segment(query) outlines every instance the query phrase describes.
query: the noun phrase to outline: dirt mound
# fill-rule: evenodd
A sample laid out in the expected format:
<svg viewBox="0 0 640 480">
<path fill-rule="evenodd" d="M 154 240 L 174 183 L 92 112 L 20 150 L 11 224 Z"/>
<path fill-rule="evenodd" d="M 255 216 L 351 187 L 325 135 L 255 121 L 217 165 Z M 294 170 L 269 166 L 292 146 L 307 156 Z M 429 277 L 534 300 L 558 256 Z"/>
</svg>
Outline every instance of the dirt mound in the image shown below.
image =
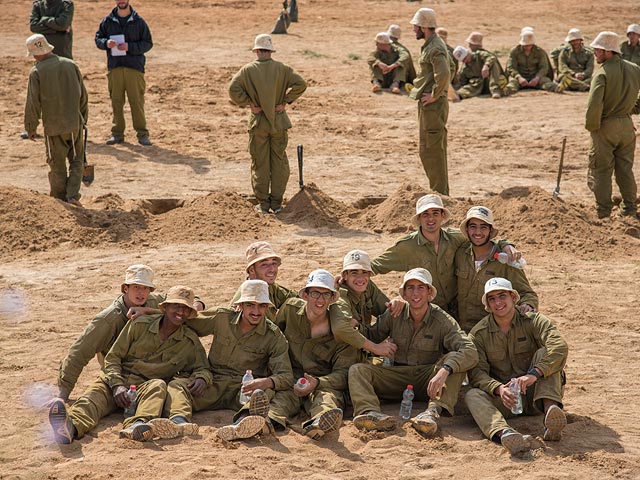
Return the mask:
<svg viewBox="0 0 640 480">
<path fill-rule="evenodd" d="M 294 195 L 287 203 L 283 211 L 277 218 L 281 220 L 285 223 L 292 223 L 310 226 L 316 228 L 334 228 L 345 227 L 351 223 L 349 219 L 359 216 L 358 210 L 354 208 L 334 199 L 322 191 L 313 183 L 309 183 L 305 188 Z"/>
</svg>

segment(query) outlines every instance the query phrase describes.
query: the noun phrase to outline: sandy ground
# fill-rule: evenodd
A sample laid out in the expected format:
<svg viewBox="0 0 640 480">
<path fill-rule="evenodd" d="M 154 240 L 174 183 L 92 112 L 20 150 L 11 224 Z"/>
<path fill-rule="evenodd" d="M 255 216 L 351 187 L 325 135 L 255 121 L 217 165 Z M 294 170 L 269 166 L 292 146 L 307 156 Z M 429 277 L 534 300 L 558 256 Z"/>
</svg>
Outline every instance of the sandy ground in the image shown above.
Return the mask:
<svg viewBox="0 0 640 480">
<path fill-rule="evenodd" d="M 269 240 L 284 258 L 279 282 L 298 289 L 309 270 L 320 267 L 338 271 L 344 253 L 359 247 L 376 256 L 407 230 L 415 198 L 426 192 L 428 185 L 417 155 L 417 105 L 405 96 L 370 93 L 366 60 L 376 33 L 397 22 L 404 30 L 403 42 L 417 57 L 420 43 L 414 40 L 408 23 L 417 7 L 434 7 L 441 25 L 448 27 L 452 46 L 462 42 L 471 29 L 484 32 L 486 47 L 505 56 L 524 25 L 534 26 L 541 46 L 550 50 L 576 25 L 591 40 L 601 29 L 622 32 L 627 24 L 638 21 L 633 3 L 608 0 L 561 4 L 540 0 L 506 8 L 492 2 L 464 0 L 435 2 L 300 0 L 299 23 L 291 25 L 288 36 L 275 36 L 276 58 L 293 65 L 309 82 L 309 89 L 291 109 L 290 153 L 293 174 L 287 193 L 289 203 L 279 218 L 259 216 L 251 210 L 245 110 L 230 105 L 225 88 L 234 72 L 253 58 L 250 50 L 255 34 L 271 31 L 279 9 L 278 1 L 199 1 L 171 4 L 155 0 L 133 5 L 150 25 L 155 44 L 147 59 L 147 117 L 154 147 L 139 147 L 128 122 L 127 143 L 114 147 L 103 145 L 111 126 L 104 53 L 95 48 L 92 36 L 112 4 L 76 0 L 74 52 L 90 95 L 89 158 L 96 166 L 96 182 L 83 190 L 84 212 L 49 199 L 43 144 L 19 140 L 30 61 L 24 57 L 30 2 L 0 1 L 5 17 L 15 21 L 3 26 L 0 71 L 0 363 L 3 396 L 0 402 L 0 478 L 110 478 L 135 475 L 150 478 L 454 478 L 498 478 L 506 476 L 527 479 L 640 478 L 640 441 L 637 431 L 638 389 L 633 372 L 639 370 L 640 333 L 637 302 L 640 271 L 640 223 L 597 220 L 585 182 L 588 135 L 583 126 L 586 95 L 528 92 L 497 101 L 482 97 L 451 105 L 449 125 L 450 206 L 457 224 L 468 207 L 481 202 L 493 208 L 502 234 L 515 241 L 528 260 L 527 275 L 541 298 L 541 311 L 556 321 L 570 345 L 565 407 L 570 421 L 562 442 L 538 446 L 529 457 L 516 459 L 482 437 L 461 401 L 455 417 L 443 419 L 438 437 L 426 441 L 407 425 L 389 434 L 362 435 L 347 417 L 340 432 L 316 443 L 294 431 L 226 446 L 215 441 L 216 428 L 231 420 L 232 411 L 203 412 L 194 416 L 202 429 L 199 437 L 139 444 L 119 439 L 120 414 L 109 415 L 93 432 L 68 447 L 53 443 L 42 404 L 55 384 L 58 364 L 88 321 L 117 295 L 123 272 L 128 264 L 144 262 L 154 267 L 162 291 L 177 283 L 191 285 L 209 305 L 226 304 L 243 278 L 245 246 L 256 239 Z M 305 145 L 305 182 L 314 184 L 299 194 L 295 168 L 295 145 Z M 562 137 L 568 137 L 560 199 L 552 200 Z M 531 417 L 512 422 L 521 432 L 541 436 L 541 418 Z M 97 375 L 98 363 L 91 361 L 72 396 L 76 398 Z M 396 291 L 401 275 L 391 274 L 375 280 L 388 293 Z M 386 202 L 364 208 L 364 197 L 388 195 Z M 396 415 L 398 404 L 388 404 L 384 411 Z"/>
</svg>

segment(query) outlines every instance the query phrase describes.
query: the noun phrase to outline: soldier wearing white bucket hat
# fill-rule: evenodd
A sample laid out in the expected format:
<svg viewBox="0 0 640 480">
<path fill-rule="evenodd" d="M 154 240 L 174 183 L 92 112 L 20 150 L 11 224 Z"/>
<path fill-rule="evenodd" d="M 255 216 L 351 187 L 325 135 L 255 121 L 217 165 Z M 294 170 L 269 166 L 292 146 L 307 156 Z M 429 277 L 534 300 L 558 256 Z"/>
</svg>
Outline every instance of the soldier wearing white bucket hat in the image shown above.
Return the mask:
<svg viewBox="0 0 640 480">
<path fill-rule="evenodd" d="M 542 89 L 548 91 L 556 91 L 557 85 L 552 80 L 553 73 L 550 65 L 548 56 L 546 51 L 536 45 L 536 38 L 534 30 L 530 27 L 524 27 L 521 32 L 519 44 L 511 49 L 506 69 L 509 79 L 507 89 L 510 94 L 514 93 L 523 88 Z"/>
<path fill-rule="evenodd" d="M 520 296 L 507 279 L 497 277 L 486 281 L 482 301 L 489 313 L 472 330 L 469 335 L 478 350 L 479 364 L 468 373 L 472 388 L 466 393 L 465 401 L 476 423 L 487 438 L 503 445 L 510 453 L 515 454 L 528 450 L 530 445 L 519 432 L 510 427 L 505 419 L 514 417 L 510 410 L 517 404 L 517 396 L 511 392 L 508 385 L 511 379 L 515 379 L 522 393 L 523 416 L 544 414 L 544 441 L 560 441 L 567 420 L 563 410 L 563 396 L 566 379 L 564 371 L 568 353 L 568 345 L 554 324 L 546 317 L 539 313 L 522 314 L 515 308 Z"/>
<path fill-rule="evenodd" d="M 390 92 L 396 94 L 401 94 L 401 88 L 406 81 L 406 73 L 405 66 L 409 58 L 407 52 L 394 45 L 388 32 L 380 32 L 375 36 L 376 50 L 369 54 L 368 63 L 372 80 L 372 90 L 374 93 L 379 92 L 384 88 L 389 88 Z"/>
<path fill-rule="evenodd" d="M 558 81 L 560 90 L 566 90 L 581 91 L 585 92 L 589 90 L 592 75 L 594 68 L 594 58 L 593 53 L 585 48 L 583 43 L 584 39 L 579 29 L 571 28 L 565 40 L 566 46 L 560 51 L 558 59 Z"/>
<path fill-rule="evenodd" d="M 460 61 L 463 66 L 459 74 L 458 82 L 456 92 L 461 99 L 471 98 L 483 94 L 491 94 L 492 98 L 498 99 L 506 94 L 506 87 L 507 81 L 496 56 L 486 50 L 480 49 L 473 52 L 462 46 L 457 46 L 453 53 L 455 58 Z"/>
<path fill-rule="evenodd" d="M 591 143 L 589 154 L 588 186 L 594 193 L 598 218 L 609 218 L 613 207 L 611 183 L 613 172 L 622 198 L 620 215 L 637 218 L 637 186 L 633 170 L 636 140 L 635 130 L 631 114 L 638 114 L 637 103 L 640 86 L 640 67 L 622 59 L 620 55 L 619 36 L 613 32 L 601 32 L 590 45 L 594 50 L 594 56 L 599 66 L 593 76 L 586 113 L 585 127 L 591 134 Z"/>
<path fill-rule="evenodd" d="M 425 39 L 419 60 L 420 68 L 418 75 L 414 82 L 414 88 L 410 93 L 410 97 L 418 102 L 420 158 L 429 181 L 430 189 L 444 195 L 449 195 L 447 153 L 447 130 L 446 126 L 449 109 L 447 94 L 451 81 L 450 60 L 446 45 L 435 32 L 437 26 L 435 12 L 428 8 L 421 8 L 415 14 L 411 21 L 417 40 Z"/>
<path fill-rule="evenodd" d="M 234 76 L 229 85 L 229 95 L 233 103 L 241 107 L 249 107 L 249 150 L 251 158 L 251 182 L 253 191 L 259 203 L 258 210 L 263 213 L 279 213 L 282 209 L 283 198 L 290 173 L 286 150 L 288 143 L 288 130 L 293 126 L 286 112 L 286 106 L 292 103 L 302 95 L 308 86 L 305 81 L 292 67 L 271 58 L 274 48 L 271 36 L 267 34 L 261 34 L 255 37 L 253 50 L 257 56 L 256 60 L 244 66 Z"/>
<path fill-rule="evenodd" d="M 640 25 L 636 24 L 632 24 L 627 27 L 626 32 L 627 40 L 620 43 L 620 52 L 623 59 L 640 66 Z"/>
</svg>

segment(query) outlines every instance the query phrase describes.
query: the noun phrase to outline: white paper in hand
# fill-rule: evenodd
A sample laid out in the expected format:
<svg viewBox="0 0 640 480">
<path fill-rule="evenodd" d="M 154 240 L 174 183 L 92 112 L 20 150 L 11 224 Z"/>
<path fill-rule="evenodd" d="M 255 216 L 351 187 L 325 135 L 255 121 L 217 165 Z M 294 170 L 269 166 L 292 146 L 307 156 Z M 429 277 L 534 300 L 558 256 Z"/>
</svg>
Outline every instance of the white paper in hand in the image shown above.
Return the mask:
<svg viewBox="0 0 640 480">
<path fill-rule="evenodd" d="M 111 50 L 111 55 L 114 56 L 126 56 L 126 51 L 117 49 L 117 45 L 124 43 L 125 43 L 125 39 L 124 34 L 120 34 L 116 35 L 112 35 L 108 38 L 116 42 L 116 46 L 112 47 Z"/>
</svg>

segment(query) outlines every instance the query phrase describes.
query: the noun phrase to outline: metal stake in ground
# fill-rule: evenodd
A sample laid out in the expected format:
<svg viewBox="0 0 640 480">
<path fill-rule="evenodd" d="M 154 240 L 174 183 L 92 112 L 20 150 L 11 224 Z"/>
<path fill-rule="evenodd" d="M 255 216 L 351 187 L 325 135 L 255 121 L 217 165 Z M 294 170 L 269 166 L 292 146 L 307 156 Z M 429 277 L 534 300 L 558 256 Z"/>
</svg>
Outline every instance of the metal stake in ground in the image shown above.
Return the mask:
<svg viewBox="0 0 640 480">
<path fill-rule="evenodd" d="M 297 147 L 298 166 L 299 180 L 299 184 L 300 190 L 304 190 L 303 173 L 303 145 L 299 144 Z"/>
<path fill-rule="evenodd" d="M 85 124 L 83 127 L 84 143 L 83 173 L 82 174 L 82 182 L 86 187 L 90 186 L 93 182 L 95 177 L 94 174 L 94 166 L 88 164 L 87 159 L 87 144 L 88 130 Z"/>
<path fill-rule="evenodd" d="M 562 143 L 561 153 L 559 166 L 556 186 L 553 192 L 553 199 L 557 199 L 560 192 L 560 185 L 562 173 L 564 157 L 565 153 L 566 141 L 566 137 L 564 137 Z"/>
</svg>

